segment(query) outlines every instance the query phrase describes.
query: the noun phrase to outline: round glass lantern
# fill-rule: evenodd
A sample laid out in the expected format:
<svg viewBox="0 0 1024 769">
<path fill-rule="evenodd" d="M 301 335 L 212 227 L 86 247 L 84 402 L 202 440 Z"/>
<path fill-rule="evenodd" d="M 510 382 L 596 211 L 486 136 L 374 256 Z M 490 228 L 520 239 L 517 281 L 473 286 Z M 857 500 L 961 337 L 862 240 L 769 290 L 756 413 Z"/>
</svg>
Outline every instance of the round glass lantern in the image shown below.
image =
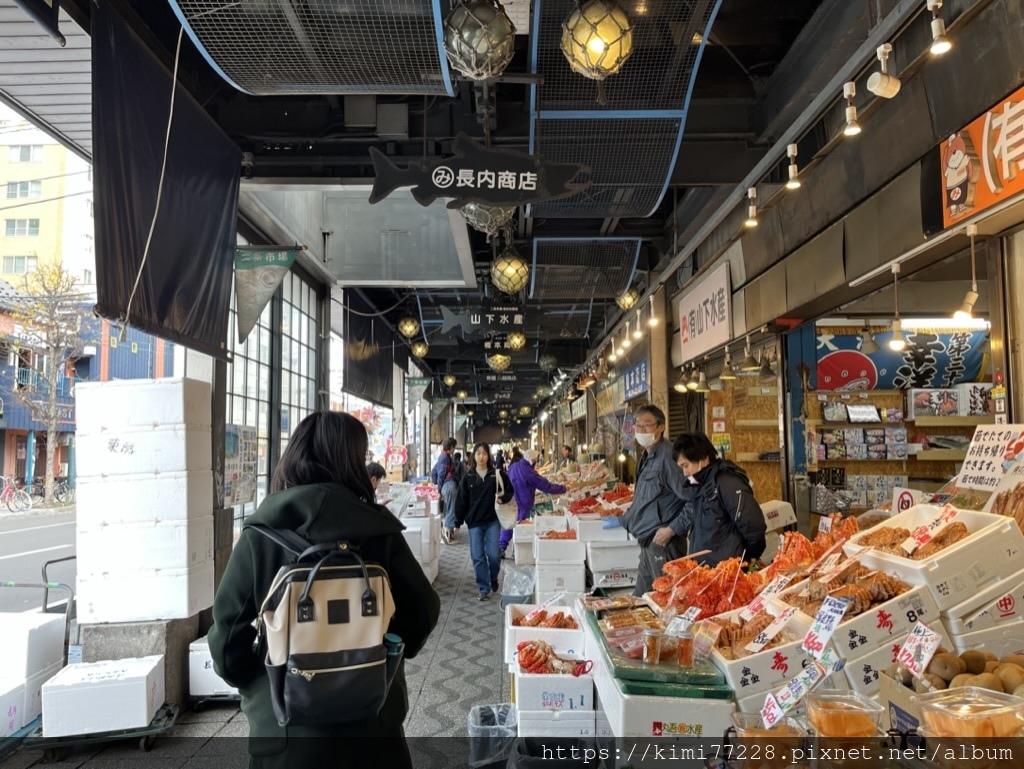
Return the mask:
<svg viewBox="0 0 1024 769">
<path fill-rule="evenodd" d="M 500 255 L 492 265 L 491 276 L 493 285 L 506 294 L 514 294 L 524 289 L 527 285 L 530 273 L 529 265 L 513 250 L 509 249 Z"/>
<path fill-rule="evenodd" d="M 515 49 L 515 28 L 501 4 L 495 0 L 458 0 L 443 22 L 443 43 L 445 51 L 453 68 L 472 80 L 485 80 L 500 75 L 512 60 Z"/>
<path fill-rule="evenodd" d="M 510 223 L 516 211 L 516 207 L 508 207 L 494 206 L 470 202 L 459 209 L 462 216 L 471 227 L 490 236 L 496 234 L 504 227 Z"/>
</svg>

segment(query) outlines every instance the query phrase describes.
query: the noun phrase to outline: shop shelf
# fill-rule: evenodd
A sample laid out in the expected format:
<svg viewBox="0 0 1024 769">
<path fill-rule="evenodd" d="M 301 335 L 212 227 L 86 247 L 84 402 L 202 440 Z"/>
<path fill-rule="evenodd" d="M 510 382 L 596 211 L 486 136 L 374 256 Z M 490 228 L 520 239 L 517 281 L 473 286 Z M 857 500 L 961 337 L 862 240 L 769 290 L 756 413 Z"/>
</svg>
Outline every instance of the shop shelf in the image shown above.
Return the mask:
<svg viewBox="0 0 1024 769">
<path fill-rule="evenodd" d="M 932 449 L 920 451 L 914 456 L 920 461 L 951 461 L 960 462 L 966 460 L 966 450 L 942 449 Z"/>
<path fill-rule="evenodd" d="M 982 416 L 953 416 L 949 417 L 931 416 L 926 416 L 908 417 L 907 421 L 912 422 L 920 427 L 945 427 L 974 426 L 986 424 L 995 424 L 995 417 L 992 415 L 984 415 Z"/>
<path fill-rule="evenodd" d="M 778 419 L 740 419 L 735 421 L 735 425 L 740 428 L 778 428 L 779 424 Z"/>
</svg>

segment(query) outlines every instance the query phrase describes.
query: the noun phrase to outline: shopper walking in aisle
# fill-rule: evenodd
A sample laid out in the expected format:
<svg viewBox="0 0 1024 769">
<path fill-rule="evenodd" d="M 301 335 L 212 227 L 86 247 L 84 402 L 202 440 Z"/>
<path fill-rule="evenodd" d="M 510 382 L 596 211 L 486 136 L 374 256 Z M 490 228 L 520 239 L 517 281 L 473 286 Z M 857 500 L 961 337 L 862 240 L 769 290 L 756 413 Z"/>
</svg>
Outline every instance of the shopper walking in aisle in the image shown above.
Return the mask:
<svg viewBox="0 0 1024 769">
<path fill-rule="evenodd" d="M 713 567 L 725 559 L 744 557 L 749 561 L 760 557 L 766 548 L 766 524 L 763 513 L 753 493 L 749 478 L 744 470 L 732 462 L 718 457 L 717 451 L 707 435 L 700 433 L 690 433 L 679 436 L 673 446 L 672 455 L 693 487 L 692 500 L 691 527 L 689 537 L 690 552 L 711 551 L 695 560 Z"/>
<path fill-rule="evenodd" d="M 496 469 L 492 461 L 489 444 L 477 443 L 474 450 L 475 466 L 466 476 L 459 487 L 455 507 L 457 524 L 466 523 L 469 531 L 470 553 L 474 568 L 480 601 L 487 600 L 492 592 L 497 592 L 499 588 L 498 578 L 501 558 L 499 548 L 500 526 L 495 508 L 496 502 L 507 503 L 513 496 L 513 487 L 504 471 Z M 497 478 L 500 473 L 504 493 L 499 500 L 497 496 Z"/>
<path fill-rule="evenodd" d="M 506 463 L 505 454 L 503 449 L 498 449 L 494 459 L 494 465 L 497 470 L 505 471 L 506 467 Z"/>
<path fill-rule="evenodd" d="M 686 555 L 686 536 L 690 527 L 688 507 L 692 493 L 680 468 L 673 460 L 671 447 L 664 439 L 666 424 L 664 412 L 656 406 L 646 405 L 636 410 L 634 426 L 635 440 L 644 450 L 639 461 L 633 503 L 621 519 L 612 517 L 605 523 L 606 529 L 621 525 L 638 540 L 641 547 L 635 596 L 651 591 L 653 579 L 661 575 L 664 563 Z"/>
<path fill-rule="evenodd" d="M 266 646 L 253 647 L 256 636 L 254 621 L 278 570 L 295 559 L 270 539 L 248 528 L 253 523 L 293 532 L 313 543 L 350 542 L 367 562 L 377 563 L 387 570 L 396 611 L 388 629 L 403 639 L 406 659 L 416 656 L 438 621 L 440 602 L 402 535 L 403 525 L 387 508 L 373 503 L 373 488 L 364 463 L 368 440 L 364 425 L 347 413 L 324 411 L 306 416 L 293 434 L 272 478 L 269 495 L 245 522 L 215 597 L 209 645 L 216 673 L 239 690 L 249 727 L 250 766 L 256 769 L 277 769 L 337 765 L 340 756 L 352 766 L 413 767 L 403 730 L 408 700 L 403 667 L 399 669 L 381 712 L 376 718 L 322 726 L 280 727 L 275 716 L 264 660 Z"/>
<path fill-rule="evenodd" d="M 452 457 L 452 452 L 456 445 L 456 441 L 452 436 L 444 440 L 442 444 L 442 451 L 430 473 L 430 480 L 440 489 L 440 496 L 441 512 L 444 517 L 442 532 L 441 536 L 444 543 L 449 545 L 457 543 L 457 539 L 454 509 L 454 500 L 458 486 L 456 481 L 454 463 Z"/>
<path fill-rule="evenodd" d="M 534 504 L 535 494 L 537 490 L 553 495 L 566 493 L 566 486 L 551 483 L 537 472 L 535 468 L 540 454 L 535 450 L 529 449 L 524 454 L 522 459 L 511 464 L 508 471 L 508 476 L 511 482 L 517 507 L 517 521 L 521 521 L 529 518 Z M 502 558 L 504 560 L 507 547 L 513 536 L 513 529 L 504 529 L 501 533 L 499 544 Z"/>
<path fill-rule="evenodd" d="M 453 476 L 456 486 L 456 492 L 459 485 L 467 470 L 467 466 L 463 459 L 462 452 L 457 451 L 452 454 L 453 466 Z"/>
</svg>

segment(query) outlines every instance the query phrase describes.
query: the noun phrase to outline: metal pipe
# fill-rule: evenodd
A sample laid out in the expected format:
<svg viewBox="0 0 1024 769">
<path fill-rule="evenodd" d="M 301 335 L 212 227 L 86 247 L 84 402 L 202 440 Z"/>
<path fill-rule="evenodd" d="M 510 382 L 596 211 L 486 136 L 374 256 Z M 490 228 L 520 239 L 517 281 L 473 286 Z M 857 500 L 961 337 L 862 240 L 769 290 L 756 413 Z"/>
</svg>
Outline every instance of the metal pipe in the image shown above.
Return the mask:
<svg viewBox="0 0 1024 769">
<path fill-rule="evenodd" d="M 66 46 L 66 38 L 60 33 L 58 24 L 60 9 L 59 0 L 53 0 L 52 5 L 48 5 L 42 0 L 13 0 L 16 5 L 37 24 L 45 30 L 62 48 Z"/>
</svg>

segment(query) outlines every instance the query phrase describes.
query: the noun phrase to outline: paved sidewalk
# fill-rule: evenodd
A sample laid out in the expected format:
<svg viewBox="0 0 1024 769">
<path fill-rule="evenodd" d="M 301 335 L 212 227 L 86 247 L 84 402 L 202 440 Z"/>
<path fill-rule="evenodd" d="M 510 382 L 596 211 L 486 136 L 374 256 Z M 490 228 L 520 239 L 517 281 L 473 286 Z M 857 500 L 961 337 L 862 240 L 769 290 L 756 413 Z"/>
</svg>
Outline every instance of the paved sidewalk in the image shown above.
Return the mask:
<svg viewBox="0 0 1024 769">
<path fill-rule="evenodd" d="M 418 657 L 406 663 L 410 707 L 405 729 L 409 738 L 466 737 L 468 713 L 473 705 L 507 702 L 509 695 L 509 673 L 502 663 L 503 623 L 499 595 L 486 602 L 478 601 L 465 531 L 457 545 L 440 545 L 440 571 L 434 586 L 441 598 L 442 609 L 438 625 Z M 58 765 L 62 769 L 126 769 L 137 766 L 153 769 L 232 769 L 249 765 L 244 739 L 248 734 L 247 720 L 234 703 L 210 703 L 200 712 L 181 713 L 173 730 L 158 738 L 152 751 L 146 754 L 138 749 L 137 740 L 85 747 L 70 752 Z M 0 762 L 1 769 L 24 769 L 45 766 L 42 751 L 22 749 Z"/>
</svg>

